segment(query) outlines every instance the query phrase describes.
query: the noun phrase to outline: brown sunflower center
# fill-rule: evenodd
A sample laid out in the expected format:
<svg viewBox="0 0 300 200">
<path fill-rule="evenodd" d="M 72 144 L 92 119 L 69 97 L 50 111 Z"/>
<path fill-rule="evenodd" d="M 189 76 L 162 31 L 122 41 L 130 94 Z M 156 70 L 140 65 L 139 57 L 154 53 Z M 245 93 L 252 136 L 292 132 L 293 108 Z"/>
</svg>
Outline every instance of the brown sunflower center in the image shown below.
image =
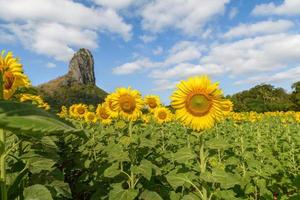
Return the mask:
<svg viewBox="0 0 300 200">
<path fill-rule="evenodd" d="M 103 112 L 100 112 L 100 117 L 103 119 L 108 119 L 109 117 L 109 116 L 105 111 L 101 111 Z"/>
<path fill-rule="evenodd" d="M 4 88 L 7 90 L 11 89 L 15 81 L 15 77 L 13 73 L 9 72 L 5 72 L 4 75 Z"/>
<path fill-rule="evenodd" d="M 152 108 L 152 109 L 157 107 L 157 103 L 155 99 L 149 99 L 148 102 L 149 107 Z"/>
<path fill-rule="evenodd" d="M 206 95 L 202 94 L 191 94 L 187 99 L 186 104 L 186 108 L 190 114 L 197 116 L 202 116 L 206 114 L 211 109 L 212 103 L 212 102 Z"/>
<path fill-rule="evenodd" d="M 158 115 L 159 119 L 163 120 L 167 118 L 167 113 L 163 111 L 159 112 Z"/>
<path fill-rule="evenodd" d="M 127 113 L 131 113 L 135 110 L 136 106 L 136 102 L 134 98 L 131 95 L 125 94 L 121 96 L 119 100 L 120 106 L 122 110 L 123 111 Z"/>
<path fill-rule="evenodd" d="M 77 110 L 78 114 L 82 115 L 83 114 L 85 113 L 85 109 L 82 107 L 78 107 Z"/>
<path fill-rule="evenodd" d="M 92 121 L 93 119 L 94 121 L 95 117 L 93 114 L 89 114 L 88 117 L 88 119 Z"/>
</svg>

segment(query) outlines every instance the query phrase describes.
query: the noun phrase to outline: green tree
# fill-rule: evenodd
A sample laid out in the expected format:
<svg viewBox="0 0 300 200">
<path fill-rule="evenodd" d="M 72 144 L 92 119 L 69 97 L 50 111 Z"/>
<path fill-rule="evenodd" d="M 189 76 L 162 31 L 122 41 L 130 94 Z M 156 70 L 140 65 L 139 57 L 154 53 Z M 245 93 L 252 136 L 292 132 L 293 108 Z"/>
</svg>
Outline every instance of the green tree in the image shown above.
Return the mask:
<svg viewBox="0 0 300 200">
<path fill-rule="evenodd" d="M 273 86 L 269 84 L 262 84 L 254 87 L 248 90 L 240 92 L 231 96 L 230 99 L 233 101 L 234 105 L 234 111 L 240 112 L 243 111 L 254 111 L 258 112 L 277 111 L 286 111 L 290 109 L 294 103 L 290 100 L 290 96 L 284 89 L 280 88 L 276 88 Z"/>
<path fill-rule="evenodd" d="M 300 81 L 296 82 L 292 85 L 293 92 L 292 90 L 291 96 L 291 100 L 293 103 L 293 110 L 300 111 Z"/>
</svg>

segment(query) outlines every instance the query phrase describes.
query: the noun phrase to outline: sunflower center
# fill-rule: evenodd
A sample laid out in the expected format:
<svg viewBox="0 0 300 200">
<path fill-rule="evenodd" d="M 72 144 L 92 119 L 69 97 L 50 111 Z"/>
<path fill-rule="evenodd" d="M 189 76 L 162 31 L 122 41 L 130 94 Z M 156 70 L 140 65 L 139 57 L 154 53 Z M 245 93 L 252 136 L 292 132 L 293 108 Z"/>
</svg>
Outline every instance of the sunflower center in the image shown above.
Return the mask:
<svg viewBox="0 0 300 200">
<path fill-rule="evenodd" d="M 135 99 L 130 95 L 126 94 L 121 96 L 119 101 L 121 109 L 125 112 L 127 113 L 131 113 L 135 110 L 136 106 L 136 104 Z"/>
<path fill-rule="evenodd" d="M 13 85 L 15 80 L 15 75 L 14 77 L 13 73 L 9 72 L 6 72 L 4 75 L 4 88 L 7 90 L 11 89 Z"/>
<path fill-rule="evenodd" d="M 94 121 L 95 116 L 91 114 L 89 116 L 88 114 L 88 119 L 92 121 L 93 119 Z"/>
<path fill-rule="evenodd" d="M 100 112 L 100 117 L 103 119 L 108 119 L 109 117 L 109 115 L 105 112 Z"/>
<path fill-rule="evenodd" d="M 186 102 L 186 107 L 188 111 L 192 114 L 196 116 L 202 116 L 206 114 L 211 108 L 212 104 L 212 102 L 206 95 L 202 94 L 194 94 L 189 97 L 188 98 Z"/>
<path fill-rule="evenodd" d="M 162 112 L 164 111 L 158 113 L 159 120 L 160 119 L 162 119 L 163 120 L 167 118 L 167 116 L 166 112 Z"/>
<path fill-rule="evenodd" d="M 149 107 L 152 108 L 152 109 L 157 107 L 157 103 L 156 103 L 155 99 L 149 99 L 148 102 Z"/>
<path fill-rule="evenodd" d="M 78 107 L 77 110 L 78 114 L 82 115 L 83 114 L 85 113 L 85 109 L 82 107 Z"/>
</svg>

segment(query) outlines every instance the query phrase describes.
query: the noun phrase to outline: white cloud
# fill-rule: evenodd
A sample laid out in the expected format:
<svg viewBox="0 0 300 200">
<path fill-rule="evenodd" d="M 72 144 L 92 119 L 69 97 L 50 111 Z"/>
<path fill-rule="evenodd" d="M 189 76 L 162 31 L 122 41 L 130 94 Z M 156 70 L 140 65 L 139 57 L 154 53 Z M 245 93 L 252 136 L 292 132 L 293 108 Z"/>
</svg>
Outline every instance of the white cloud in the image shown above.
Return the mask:
<svg viewBox="0 0 300 200">
<path fill-rule="evenodd" d="M 262 82 L 267 81 L 272 82 L 299 78 L 299 68 L 288 70 L 287 69 L 298 65 L 300 61 L 300 34 L 293 34 L 284 33 L 261 36 L 256 36 L 252 38 L 242 39 L 221 43 L 215 43 L 208 47 L 203 46 L 198 42 L 183 41 L 175 44 L 168 52 L 168 54 L 164 60 L 160 62 L 154 62 L 149 59 L 137 59 L 136 61 L 122 65 L 114 69 L 114 72 L 120 74 L 130 74 L 147 69 L 148 76 L 154 79 L 155 86 L 155 90 L 161 91 L 171 89 L 176 81 L 195 75 L 206 74 L 213 76 L 226 76 L 240 84 L 253 81 Z M 270 74 L 278 71 L 272 77 L 263 76 L 263 74 Z M 248 79 L 244 77 L 250 77 L 253 76 L 255 77 Z M 287 70 L 286 72 L 281 70 Z M 242 78 L 243 80 L 239 82 Z"/>
<path fill-rule="evenodd" d="M 5 44 L 14 43 L 16 39 L 13 35 L 6 32 L 0 29 L 0 43 Z"/>
<path fill-rule="evenodd" d="M 116 74 L 131 74 L 137 71 L 142 70 L 146 68 L 150 68 L 155 67 L 159 64 L 151 61 L 147 58 L 139 58 L 141 59 L 137 59 L 136 61 L 123 64 L 114 68 L 113 69 L 113 73 Z"/>
<path fill-rule="evenodd" d="M 166 66 L 195 60 L 199 59 L 201 56 L 201 51 L 202 51 L 204 47 L 196 43 L 188 41 L 183 41 L 176 43 L 171 49 L 169 55 L 164 62 L 165 67 Z"/>
<path fill-rule="evenodd" d="M 49 68 L 56 68 L 58 66 L 55 64 L 50 62 L 46 64 L 46 67 Z"/>
<path fill-rule="evenodd" d="M 273 21 L 269 20 L 267 21 L 263 21 L 251 24 L 241 24 L 238 26 L 231 29 L 223 35 L 226 38 L 243 37 L 247 36 L 251 36 L 269 34 L 279 33 L 284 32 L 288 30 L 294 26 L 294 23 L 290 21 L 286 20 L 281 20 Z"/>
<path fill-rule="evenodd" d="M 166 28 L 170 28 L 174 27 L 186 33 L 194 35 L 198 34 L 202 27 L 210 20 L 215 16 L 219 14 L 222 14 L 225 8 L 225 4 L 229 2 L 229 0 L 170 0 L 155 0 L 147 4 L 143 9 L 141 13 L 143 19 L 142 24 L 144 29 L 154 32 L 159 32 Z"/>
<path fill-rule="evenodd" d="M 198 60 L 201 56 L 201 51 L 202 51 L 204 47 L 195 43 L 188 41 L 182 41 L 177 43 L 169 50 L 169 54 L 163 62 L 153 62 L 149 60 L 151 59 L 146 58 L 140 59 L 136 59 L 135 61 L 123 64 L 123 65 L 113 68 L 113 72 L 117 74 L 131 74 L 141 70 L 152 68 L 162 67 L 164 68 L 181 63 Z"/>
<path fill-rule="evenodd" d="M 268 72 L 273 71 L 277 69 L 286 67 L 290 65 L 294 65 L 300 62 L 300 49 L 298 48 L 300 44 L 300 35 L 284 34 L 278 34 L 276 35 L 261 36 L 253 38 L 244 39 L 233 42 L 216 45 L 212 46 L 207 56 L 206 56 L 201 59 L 201 63 L 205 65 L 208 64 L 213 64 L 221 66 L 227 71 L 234 75 L 238 75 L 252 73 Z"/>
<path fill-rule="evenodd" d="M 257 15 L 300 15 L 300 1 L 298 0 L 284 0 L 284 2 L 283 3 L 279 5 L 275 5 L 273 2 L 266 4 L 257 5 L 252 12 L 252 14 Z"/>
<path fill-rule="evenodd" d="M 152 51 L 154 55 L 157 55 L 155 56 L 160 55 L 163 53 L 163 48 L 160 46 L 157 47 L 157 48 Z"/>
<path fill-rule="evenodd" d="M 154 70 L 151 74 L 150 76 L 157 79 L 163 79 L 161 78 L 169 79 L 173 79 L 184 78 L 192 76 L 204 74 L 213 75 L 217 75 L 225 73 L 224 69 L 219 66 L 212 64 L 204 65 L 206 66 L 197 65 L 189 63 L 181 63 L 177 65 L 166 70 Z"/>
<path fill-rule="evenodd" d="M 262 82 L 267 83 L 271 83 L 285 81 L 299 81 L 300 73 L 300 66 L 292 68 L 291 68 L 287 70 L 276 73 L 271 75 L 269 74 L 262 75 L 251 77 L 245 80 L 236 81 L 235 83 L 236 85 L 248 83 L 257 84 Z"/>
<path fill-rule="evenodd" d="M 238 14 L 238 9 L 235 7 L 234 7 L 230 10 L 229 14 L 229 18 L 232 19 Z"/>
<path fill-rule="evenodd" d="M 156 38 L 156 36 L 150 35 L 143 35 L 139 37 L 144 43 L 148 43 L 154 41 Z"/>
<path fill-rule="evenodd" d="M 4 0 L 0 0 L 0 8 L 1 6 L 0 18 L 3 22 L 0 28 L 4 31 L 9 32 L 18 38 L 25 47 L 37 53 L 54 57 L 57 60 L 67 61 L 72 55 L 76 47 L 97 48 L 97 37 L 100 32 L 107 32 L 119 34 L 126 40 L 131 39 L 131 25 L 126 24 L 120 16 L 114 10 L 107 8 L 96 8 L 88 7 L 80 3 L 75 2 L 71 0 L 12 0 L 8 1 Z"/>
<path fill-rule="evenodd" d="M 122 9 L 127 7 L 131 5 L 134 1 L 135 0 L 93 0 L 94 3 L 101 6 L 117 9 Z"/>
<path fill-rule="evenodd" d="M 37 25 L 36 23 L 30 23 L 22 25 L 16 24 L 10 24 L 1 26 L 8 30 L 15 35 L 26 48 L 31 50 L 37 53 L 53 57 L 54 59 L 62 61 L 67 61 L 73 56 L 74 52 L 73 48 L 78 48 L 83 47 L 92 49 L 97 47 L 97 32 L 86 29 L 82 29 L 75 27 L 64 26 L 60 24 L 54 23 L 41 23 Z"/>
</svg>

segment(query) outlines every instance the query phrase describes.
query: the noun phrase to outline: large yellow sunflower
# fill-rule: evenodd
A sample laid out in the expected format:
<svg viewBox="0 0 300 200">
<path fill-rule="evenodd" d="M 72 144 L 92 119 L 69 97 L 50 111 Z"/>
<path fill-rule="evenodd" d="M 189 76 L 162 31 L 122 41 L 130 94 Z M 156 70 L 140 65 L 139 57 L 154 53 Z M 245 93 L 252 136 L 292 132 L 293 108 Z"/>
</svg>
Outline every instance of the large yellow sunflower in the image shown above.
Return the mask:
<svg viewBox="0 0 300 200">
<path fill-rule="evenodd" d="M 105 98 L 105 102 L 107 107 L 107 111 L 112 118 L 114 118 L 118 117 L 118 111 L 114 110 L 112 104 L 112 99 L 113 95 L 111 94 L 109 95 Z"/>
<path fill-rule="evenodd" d="M 157 122 L 159 123 L 163 123 L 168 122 L 172 120 L 172 114 L 170 110 L 165 107 L 160 107 L 156 108 L 154 112 L 154 116 Z"/>
<path fill-rule="evenodd" d="M 192 77 L 185 81 L 181 81 L 177 86 L 177 90 L 172 94 L 171 99 L 172 100 L 171 104 L 176 110 L 176 117 L 184 124 L 191 127 L 194 130 L 198 131 L 210 128 L 214 125 L 215 121 L 221 119 L 224 113 L 226 106 L 227 102 L 222 98 L 222 92 L 219 88 L 218 83 L 212 83 L 210 79 L 206 76 L 202 76 L 198 77 Z"/>
<path fill-rule="evenodd" d="M 144 97 L 144 102 L 147 106 L 149 108 L 150 112 L 153 112 L 156 108 L 160 106 L 160 100 L 159 96 L 153 95 L 148 95 Z"/>
<path fill-rule="evenodd" d="M 3 51 L 0 56 L 0 70 L 2 74 L 3 84 L 3 96 L 6 100 L 11 98 L 17 89 L 17 88 L 22 87 L 26 87 L 30 86 L 30 82 L 27 76 L 23 74 L 22 64 L 20 64 L 18 59 L 14 58 L 12 52 L 8 52 L 5 57 L 4 55 L 4 51 Z"/>
<path fill-rule="evenodd" d="M 87 111 L 88 111 L 87 107 L 88 109 L 87 105 L 83 104 L 77 104 L 75 107 L 74 112 L 76 117 L 83 118 Z"/>
<path fill-rule="evenodd" d="M 96 114 L 101 123 L 106 124 L 110 124 L 112 121 L 111 117 L 108 111 L 109 109 L 107 107 L 106 103 L 102 103 L 104 104 L 99 104 L 96 110 Z"/>
<path fill-rule="evenodd" d="M 115 93 L 112 94 L 112 109 L 118 111 L 119 115 L 125 119 L 131 121 L 135 121 L 142 114 L 141 109 L 143 106 L 143 102 L 140 93 L 136 90 L 132 90 L 129 88 L 118 88 Z"/>
</svg>

